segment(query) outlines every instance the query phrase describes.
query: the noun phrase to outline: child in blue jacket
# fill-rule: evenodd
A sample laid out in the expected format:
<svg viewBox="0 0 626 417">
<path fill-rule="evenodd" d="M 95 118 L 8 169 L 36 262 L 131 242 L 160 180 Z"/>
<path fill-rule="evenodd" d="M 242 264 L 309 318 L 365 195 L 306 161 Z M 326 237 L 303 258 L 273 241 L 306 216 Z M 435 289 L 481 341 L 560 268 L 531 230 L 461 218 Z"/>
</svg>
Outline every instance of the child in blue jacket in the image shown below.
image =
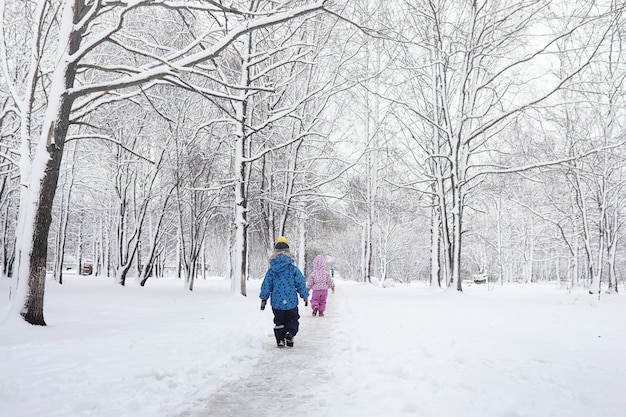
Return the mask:
<svg viewBox="0 0 626 417">
<path fill-rule="evenodd" d="M 309 294 L 303 274 L 294 264 L 294 260 L 291 256 L 285 236 L 280 236 L 275 246 L 275 250 L 270 259 L 270 265 L 262 284 L 260 293 L 261 303 L 261 310 L 265 309 L 268 298 L 272 297 L 270 302 L 274 316 L 274 332 L 277 344 L 280 349 L 285 346 L 290 347 L 294 346 L 293 338 L 297 334 L 299 326 L 298 293 L 307 307 Z"/>
</svg>

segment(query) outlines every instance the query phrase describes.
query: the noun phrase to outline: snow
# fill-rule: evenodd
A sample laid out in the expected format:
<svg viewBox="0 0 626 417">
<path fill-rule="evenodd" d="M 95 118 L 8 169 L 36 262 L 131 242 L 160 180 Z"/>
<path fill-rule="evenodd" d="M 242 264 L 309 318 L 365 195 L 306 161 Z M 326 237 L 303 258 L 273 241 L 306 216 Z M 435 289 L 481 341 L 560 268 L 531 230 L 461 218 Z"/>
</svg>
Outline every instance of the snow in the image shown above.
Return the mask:
<svg viewBox="0 0 626 417">
<path fill-rule="evenodd" d="M 582 292 L 568 292 L 560 288 L 520 286 L 499 287 L 469 286 L 463 294 L 426 288 L 420 285 L 386 288 L 337 280 L 337 292 L 330 296 L 326 318 L 314 317 L 301 305 L 301 326 L 293 349 L 276 349 L 272 334 L 272 311 L 259 311 L 258 280 L 249 281 L 247 297 L 232 294 L 229 281 L 219 278 L 195 281 L 194 292 L 185 291 L 183 282 L 176 279 L 150 279 L 143 289 L 131 279 L 125 288 L 113 284 L 113 279 L 65 275 L 63 287 L 49 280 L 46 289 L 45 317 L 48 327 L 36 327 L 11 319 L 0 324 L 0 411 L 6 417 L 98 416 L 107 417 L 293 416 L 556 417 L 620 417 L 626 415 L 626 353 L 626 298 L 618 295 L 604 295 L 601 301 Z M 0 315 L 8 312 L 9 279 L 0 279 Z"/>
</svg>

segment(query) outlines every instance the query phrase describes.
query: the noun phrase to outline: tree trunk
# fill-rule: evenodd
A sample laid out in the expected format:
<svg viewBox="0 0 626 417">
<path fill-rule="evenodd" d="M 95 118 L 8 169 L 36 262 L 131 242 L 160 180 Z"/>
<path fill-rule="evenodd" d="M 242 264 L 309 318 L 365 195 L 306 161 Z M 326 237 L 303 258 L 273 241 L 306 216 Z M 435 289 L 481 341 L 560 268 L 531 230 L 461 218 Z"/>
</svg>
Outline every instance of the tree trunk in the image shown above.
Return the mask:
<svg viewBox="0 0 626 417">
<path fill-rule="evenodd" d="M 79 19 L 79 11 L 82 1 L 65 3 L 60 25 L 68 30 L 61 32 L 58 44 L 59 59 L 51 80 L 50 92 L 47 102 L 46 114 L 28 181 L 28 188 L 25 206 L 20 207 L 20 220 L 17 235 L 17 246 L 18 258 L 17 273 L 14 281 L 15 297 L 12 301 L 12 311 L 19 310 L 19 314 L 29 323 L 36 325 L 45 325 L 43 310 L 46 270 L 48 237 L 52 218 L 52 205 L 56 191 L 65 141 L 69 126 L 69 117 L 73 101 L 64 91 L 73 86 L 76 73 L 76 64 L 67 58 L 79 48 L 82 33 L 70 30 Z"/>
<path fill-rule="evenodd" d="M 151 216 L 150 219 L 151 232 L 147 258 L 139 276 L 141 286 L 144 286 L 146 282 L 153 273 L 156 260 L 158 256 L 157 249 L 158 243 L 160 238 L 159 233 L 162 229 L 162 225 L 166 214 L 169 201 L 176 187 L 174 186 L 168 190 L 164 201 L 160 211 L 156 226 L 153 226 L 153 221 Z"/>
<path fill-rule="evenodd" d="M 441 255 L 440 250 L 441 246 L 440 241 L 440 219 L 438 213 L 438 209 L 436 206 L 436 197 L 433 197 L 433 205 L 431 208 L 431 232 L 430 265 L 430 286 L 434 286 L 435 281 L 441 289 L 441 261 L 440 263 Z"/>
<path fill-rule="evenodd" d="M 247 233 L 248 229 L 247 214 L 247 197 L 243 189 L 245 187 L 244 170 L 245 168 L 242 163 L 237 174 L 237 190 L 235 206 L 235 238 L 233 252 L 233 258 L 232 283 L 234 292 L 238 292 L 242 295 L 246 296 L 247 261 Z"/>
<path fill-rule="evenodd" d="M 72 167 L 69 172 L 69 181 L 67 193 L 67 198 L 65 194 L 65 184 L 61 188 L 61 200 L 59 204 L 58 217 L 58 222 L 56 244 L 56 250 L 54 268 L 54 279 L 58 281 L 59 284 L 63 284 L 63 267 L 65 256 L 65 252 L 67 236 L 67 228 L 69 221 L 69 211 L 74 181 L 74 165 L 75 167 L 77 153 L 74 147 L 73 162 Z"/>
<path fill-rule="evenodd" d="M 301 216 L 299 222 L 298 232 L 299 237 L 298 258 L 298 266 L 300 270 L 304 273 L 306 273 L 306 227 L 307 219 L 306 212 L 304 207 L 304 203 L 301 203 Z"/>
<path fill-rule="evenodd" d="M 247 294 L 246 285 L 248 269 L 248 191 L 247 187 L 248 169 L 246 160 L 248 156 L 246 127 L 248 107 L 247 99 L 248 89 L 244 87 L 240 92 L 242 100 L 235 102 L 236 122 L 234 167 L 235 171 L 235 208 L 234 212 L 235 224 L 235 235 L 233 253 L 233 266 L 231 274 L 231 285 L 233 292 L 246 296 Z M 248 87 L 250 83 L 249 64 L 251 42 L 249 33 L 242 38 L 245 44 L 243 48 L 245 55 L 242 60 L 240 85 Z"/>
<path fill-rule="evenodd" d="M 58 124 L 50 124 L 52 134 L 55 139 L 54 143 L 40 145 L 37 151 L 36 159 L 41 160 L 48 156 L 47 162 L 42 167 L 35 165 L 32 171 L 29 191 L 30 195 L 23 219 L 26 233 L 18 238 L 19 263 L 15 283 L 17 290 L 16 294 L 23 293 L 23 298 L 18 296 L 13 302 L 21 304 L 20 315 L 29 323 L 35 325 L 46 325 L 43 314 L 43 308 L 45 285 L 48 237 L 52 218 L 52 206 L 56 189 L 63 149 L 63 144 L 67 131 L 67 118 L 71 104 L 61 99 L 61 115 L 57 118 Z"/>
</svg>

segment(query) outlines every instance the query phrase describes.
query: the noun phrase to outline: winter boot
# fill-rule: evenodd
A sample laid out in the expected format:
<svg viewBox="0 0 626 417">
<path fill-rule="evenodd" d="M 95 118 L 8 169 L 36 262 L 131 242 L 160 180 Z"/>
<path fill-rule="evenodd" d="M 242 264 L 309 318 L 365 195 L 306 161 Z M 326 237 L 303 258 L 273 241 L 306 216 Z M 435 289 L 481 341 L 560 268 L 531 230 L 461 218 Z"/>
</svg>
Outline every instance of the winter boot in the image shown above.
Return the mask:
<svg viewBox="0 0 626 417">
<path fill-rule="evenodd" d="M 277 340 L 277 347 L 280 348 L 284 348 L 285 346 L 285 340 L 281 339 L 279 340 Z"/>
<path fill-rule="evenodd" d="M 293 335 L 289 332 L 288 331 L 285 335 L 286 346 L 289 347 L 293 347 L 294 344 L 293 339 Z"/>
</svg>

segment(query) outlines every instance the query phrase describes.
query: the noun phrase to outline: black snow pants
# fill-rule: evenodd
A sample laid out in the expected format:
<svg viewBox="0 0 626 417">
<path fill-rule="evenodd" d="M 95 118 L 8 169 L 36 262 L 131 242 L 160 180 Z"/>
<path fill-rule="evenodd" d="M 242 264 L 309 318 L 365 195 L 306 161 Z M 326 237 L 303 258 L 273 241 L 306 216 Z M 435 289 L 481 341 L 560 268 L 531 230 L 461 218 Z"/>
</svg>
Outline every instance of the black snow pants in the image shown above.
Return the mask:
<svg viewBox="0 0 626 417">
<path fill-rule="evenodd" d="M 275 336 L 277 341 L 285 339 L 285 333 L 289 331 L 293 337 L 297 334 L 299 326 L 299 317 L 298 307 L 293 308 L 295 309 L 285 310 L 273 309 L 274 319 L 274 323 L 275 325 L 274 330 Z"/>
</svg>

